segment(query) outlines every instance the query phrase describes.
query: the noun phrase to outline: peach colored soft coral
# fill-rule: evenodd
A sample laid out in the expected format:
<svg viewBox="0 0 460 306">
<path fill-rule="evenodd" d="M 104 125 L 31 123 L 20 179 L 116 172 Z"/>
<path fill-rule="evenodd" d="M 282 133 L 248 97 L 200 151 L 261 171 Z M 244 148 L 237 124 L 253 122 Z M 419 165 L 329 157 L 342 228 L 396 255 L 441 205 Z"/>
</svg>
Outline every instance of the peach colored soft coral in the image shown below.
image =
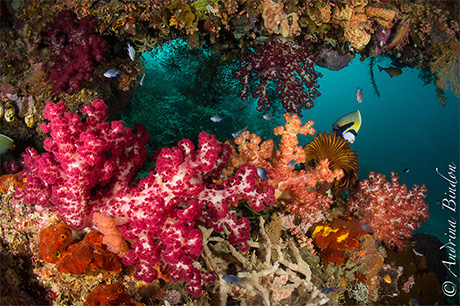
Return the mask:
<svg viewBox="0 0 460 306">
<path fill-rule="evenodd" d="M 102 213 L 97 212 L 93 214 L 93 222 L 100 232 L 104 235 L 102 239 L 102 243 L 107 246 L 108 250 L 120 256 L 120 257 L 124 257 L 129 250 L 127 243 L 123 238 L 119 229 L 117 228 L 114 220 L 106 215 Z"/>
</svg>

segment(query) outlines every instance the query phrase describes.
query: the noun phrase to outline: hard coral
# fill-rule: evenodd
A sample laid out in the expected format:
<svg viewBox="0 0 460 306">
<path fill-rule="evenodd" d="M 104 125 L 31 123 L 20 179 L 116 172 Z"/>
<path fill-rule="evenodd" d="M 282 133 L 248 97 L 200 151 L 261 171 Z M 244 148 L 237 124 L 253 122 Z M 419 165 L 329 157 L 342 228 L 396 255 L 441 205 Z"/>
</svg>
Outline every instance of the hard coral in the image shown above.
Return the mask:
<svg viewBox="0 0 460 306">
<path fill-rule="evenodd" d="M 43 38 L 45 42 L 49 43 L 49 48 L 53 54 L 49 59 L 55 64 L 50 67 L 49 77 L 53 86 L 53 93 L 58 94 L 64 91 L 70 93 L 80 90 L 85 82 L 89 81 L 97 64 L 104 60 L 104 56 L 108 46 L 107 42 L 99 36 L 95 34 L 94 27 L 96 23 L 96 19 L 90 16 L 83 18 L 77 24 L 75 15 L 69 11 L 63 10 L 54 18 L 53 23 L 46 25 L 45 32 Z"/>
<path fill-rule="evenodd" d="M 314 66 L 315 55 L 308 50 L 309 42 L 303 41 L 299 44 L 289 41 L 283 41 L 277 38 L 271 38 L 266 41 L 264 46 L 258 48 L 255 53 L 250 53 L 245 59 L 241 68 L 235 72 L 234 76 L 239 79 L 243 87 L 240 93 L 242 100 L 246 101 L 250 92 L 252 92 L 252 98 L 258 98 L 258 103 L 257 110 L 270 109 L 271 105 L 268 99 L 268 92 L 269 82 L 273 82 L 276 86 L 275 90 L 279 92 L 278 97 L 282 99 L 282 104 L 286 111 L 300 114 L 303 107 L 308 109 L 313 107 L 313 99 L 319 96 L 317 80 L 322 75 L 314 70 Z M 257 84 L 255 89 L 253 84 Z"/>
</svg>

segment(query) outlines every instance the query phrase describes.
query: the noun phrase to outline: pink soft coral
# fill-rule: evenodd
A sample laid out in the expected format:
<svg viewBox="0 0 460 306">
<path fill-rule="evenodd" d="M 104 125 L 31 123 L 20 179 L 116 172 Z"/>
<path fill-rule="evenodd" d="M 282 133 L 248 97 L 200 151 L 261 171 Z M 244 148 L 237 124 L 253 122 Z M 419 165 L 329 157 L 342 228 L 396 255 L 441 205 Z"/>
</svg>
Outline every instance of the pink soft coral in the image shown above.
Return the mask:
<svg viewBox="0 0 460 306">
<path fill-rule="evenodd" d="M 126 128 L 122 121 L 110 122 L 104 122 L 108 111 L 107 107 L 102 100 L 96 100 L 90 105 L 84 105 L 82 112 L 88 114 L 85 122 L 79 115 L 67 112 L 65 106 L 61 101 L 57 104 L 50 103 L 46 105 L 44 115 L 51 123 L 41 125 L 42 130 L 52 136 L 44 140 L 44 147 L 47 152 L 40 155 L 34 148 L 28 148 L 23 156 L 24 162 L 24 170 L 23 174 L 27 180 L 24 192 L 24 202 L 54 209 L 64 221 L 73 227 L 80 228 L 85 227 L 85 220 L 94 205 L 92 201 L 93 194 L 101 192 L 113 185 L 126 185 L 137 172 L 139 166 L 143 164 L 147 155 L 144 146 L 150 137 L 142 125 L 136 125 L 136 131 Z"/>
<path fill-rule="evenodd" d="M 414 185 L 413 190 L 408 190 L 405 184 L 400 185 L 398 182 L 399 177 L 396 172 L 391 172 L 391 181 L 385 181 L 385 176 L 378 173 L 371 172 L 368 179 L 363 180 L 359 185 L 359 191 L 353 196 L 352 201 L 349 206 L 349 210 L 360 219 L 360 222 L 368 224 L 373 230 L 376 237 L 390 247 L 397 246 L 400 250 L 403 245 L 403 239 L 412 237 L 412 232 L 421 226 L 421 221 L 426 221 L 429 217 L 428 210 L 428 206 L 424 201 L 427 189 L 424 185 L 420 186 Z"/>
<path fill-rule="evenodd" d="M 243 251 L 249 250 L 249 221 L 239 217 L 229 208 L 243 200 L 257 211 L 263 210 L 265 204 L 274 205 L 274 188 L 258 179 L 256 168 L 248 164 L 241 165 L 234 175 L 224 180 L 218 185 L 212 183 L 220 178 L 222 168 L 227 165 L 231 152 L 230 146 L 218 142 L 214 136 L 202 132 L 199 136 L 199 149 L 189 140 L 182 140 L 173 149 L 165 148 L 154 155 L 155 170 L 147 177 L 138 181 L 136 186 L 130 185 L 138 167 L 144 162 L 146 153 L 143 147 L 149 138 L 143 126 L 137 126 L 136 132 L 124 127 L 122 122 L 102 122 L 107 116 L 107 108 L 102 100 L 95 100 L 92 106 L 85 105 L 83 112 L 88 115 L 86 119 L 67 111 L 63 103 L 54 104 L 48 103 L 45 110 L 45 116 L 50 122 L 41 126 L 51 137 L 45 140 L 44 147 L 49 152 L 41 154 L 29 148 L 24 156 L 24 173 L 27 183 L 24 193 L 24 201 L 46 207 L 58 212 L 61 218 L 74 227 L 92 226 L 90 216 L 97 217 L 101 213 L 112 219 L 124 238 L 131 243 L 130 248 L 124 255 L 123 263 L 137 266 L 137 277 L 148 282 L 157 277 L 156 264 L 161 263 L 169 271 L 173 281 L 184 279 L 187 283 L 186 288 L 191 294 L 197 296 L 201 293 L 203 281 L 214 282 L 215 275 L 202 270 L 197 260 L 203 250 L 203 236 L 197 225 L 214 228 L 217 232 L 228 231 L 228 241 Z"/>
</svg>

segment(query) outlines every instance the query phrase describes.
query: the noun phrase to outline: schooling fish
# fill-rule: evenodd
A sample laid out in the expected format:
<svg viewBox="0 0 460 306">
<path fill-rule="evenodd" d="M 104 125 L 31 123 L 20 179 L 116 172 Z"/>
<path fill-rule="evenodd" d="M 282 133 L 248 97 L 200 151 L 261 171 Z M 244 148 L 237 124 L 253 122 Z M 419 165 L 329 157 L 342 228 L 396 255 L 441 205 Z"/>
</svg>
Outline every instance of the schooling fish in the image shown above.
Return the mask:
<svg viewBox="0 0 460 306">
<path fill-rule="evenodd" d="M 297 162 L 296 161 L 295 159 L 291 159 L 289 163 L 286 165 L 289 167 L 295 166 Z"/>
<path fill-rule="evenodd" d="M 230 274 L 230 275 L 223 276 L 222 279 L 224 279 L 227 283 L 235 285 L 237 285 L 240 283 L 241 279 L 238 277 L 234 275 Z"/>
<path fill-rule="evenodd" d="M 355 111 L 347 114 L 341 117 L 333 123 L 332 128 L 337 133 L 350 143 L 354 143 L 356 137 L 361 125 L 362 120 L 359 110 Z"/>
<path fill-rule="evenodd" d="M 223 120 L 223 118 L 218 115 L 211 117 L 210 120 L 217 123 L 218 122 L 224 121 Z"/>
<path fill-rule="evenodd" d="M 392 67 L 382 68 L 381 66 L 377 65 L 379 69 L 380 73 L 383 70 L 387 72 L 390 77 L 396 77 L 402 74 L 402 70 L 398 68 L 394 67 Z"/>
<path fill-rule="evenodd" d="M 134 48 L 131 46 L 129 42 L 127 44 L 128 47 L 127 48 L 128 54 L 131 60 L 134 61 L 135 59 L 135 53 L 136 53 Z"/>
<path fill-rule="evenodd" d="M 111 69 L 110 69 L 106 71 L 103 75 L 108 78 L 114 78 L 118 76 L 119 74 L 119 70 Z"/>
<path fill-rule="evenodd" d="M 261 180 L 264 181 L 268 180 L 267 177 L 268 172 L 267 171 L 266 169 L 262 167 L 258 167 L 257 170 L 258 175 Z"/>
<path fill-rule="evenodd" d="M 363 99 L 363 92 L 361 88 L 358 88 L 356 92 L 356 98 L 358 103 L 362 103 Z"/>
<path fill-rule="evenodd" d="M 411 171 L 409 170 L 411 169 L 407 168 L 405 169 L 404 169 L 403 173 L 408 173 Z"/>
</svg>

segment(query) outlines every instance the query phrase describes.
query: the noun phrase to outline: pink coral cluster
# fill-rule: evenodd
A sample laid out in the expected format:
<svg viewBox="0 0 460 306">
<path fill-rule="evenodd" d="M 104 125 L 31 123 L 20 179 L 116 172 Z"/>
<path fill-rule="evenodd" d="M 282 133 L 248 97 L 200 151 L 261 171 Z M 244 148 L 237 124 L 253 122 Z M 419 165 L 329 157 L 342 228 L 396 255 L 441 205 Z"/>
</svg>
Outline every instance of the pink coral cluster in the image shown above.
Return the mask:
<svg viewBox="0 0 460 306">
<path fill-rule="evenodd" d="M 402 248 L 404 238 L 411 238 L 412 232 L 421 226 L 421 222 L 429 219 L 428 206 L 424 201 L 427 189 L 424 184 L 423 186 L 414 185 L 413 190 L 408 190 L 405 184 L 398 184 L 399 177 L 396 172 L 391 172 L 391 181 L 385 181 L 385 176 L 378 173 L 371 172 L 368 179 L 361 181 L 358 192 L 353 195 L 352 201 L 349 205 L 350 212 L 357 216 L 361 222 L 368 224 L 372 229 L 376 238 L 382 241 L 388 246 Z"/>
<path fill-rule="evenodd" d="M 122 249 L 123 263 L 137 266 L 136 277 L 149 282 L 159 275 L 154 265 L 161 263 L 170 271 L 171 280 L 177 281 L 182 279 L 187 282 L 186 288 L 195 297 L 201 293 L 203 281 L 213 282 L 216 276 L 202 270 L 197 260 L 203 249 L 203 236 L 197 225 L 211 227 L 221 233 L 225 228 L 229 232 L 228 241 L 243 251 L 249 250 L 249 221 L 243 218 L 239 219 L 229 208 L 242 200 L 248 202 L 257 211 L 263 210 L 265 204 L 274 205 L 274 188 L 259 180 L 254 166 L 246 164 L 219 185 L 212 184 L 213 179 L 219 178 L 222 168 L 227 165 L 231 152 L 230 146 L 218 142 L 214 136 L 202 132 L 199 136 L 199 149 L 195 149 L 191 140 L 183 140 L 174 149 L 165 148 L 154 155 L 155 170 L 147 177 L 138 181 L 136 186 L 131 186 L 130 182 L 139 166 L 144 162 L 146 154 L 143 148 L 148 139 L 145 128 L 138 126 L 136 132 L 124 127 L 122 122 L 102 122 L 107 116 L 107 108 L 102 100 L 95 100 L 92 106 L 85 105 L 83 112 L 88 115 L 85 120 L 73 113 L 67 112 L 63 103 L 54 104 L 48 103 L 45 110 L 45 116 L 51 123 L 41 125 L 43 130 L 52 136 L 44 141 L 44 147 L 48 152 L 41 154 L 29 148 L 24 156 L 24 174 L 27 179 L 27 186 L 24 192 L 24 201 L 47 207 L 58 212 L 62 219 L 75 227 L 92 226 L 88 216 L 95 218 L 94 222 L 106 232 L 116 234 L 113 225 L 119 228 L 124 239 L 131 243 L 128 252 Z M 113 222 L 100 222 L 100 214 L 110 218 Z M 106 237 L 113 243 L 113 238 L 122 243 L 118 237 Z"/>
<path fill-rule="evenodd" d="M 202 251 L 202 235 L 197 226 L 199 224 L 210 227 L 221 233 L 225 227 L 230 233 L 228 240 L 234 245 L 239 245 L 240 251 L 248 251 L 249 223 L 245 218 L 240 219 L 228 208 L 242 199 L 249 203 L 254 210 L 260 211 L 266 204 L 273 205 L 275 201 L 273 188 L 263 184 L 259 181 L 255 167 L 247 164 L 242 165 L 235 175 L 222 182 L 219 187 L 208 182 L 220 176 L 221 168 L 227 165 L 232 149 L 227 145 L 218 143 L 215 137 L 202 132 L 199 136 L 199 149 L 195 150 L 193 143 L 188 140 L 181 141 L 175 149 L 163 148 L 155 158 L 156 170 L 140 181 L 137 188 L 122 187 L 113 191 L 112 195 L 102 200 L 102 204 L 97 209 L 117 218 L 121 222 L 131 220 L 121 227 L 123 236 L 133 242 L 124 262 L 138 267 L 137 277 L 149 281 L 156 277 L 156 270 L 152 269 L 153 265 L 160 261 L 165 262 L 170 270 L 171 279 L 175 281 L 183 279 L 188 283 L 186 288 L 194 296 L 200 295 L 202 279 L 211 282 L 214 278 L 213 274 L 202 272 L 196 265 L 196 260 Z"/>
<path fill-rule="evenodd" d="M 136 125 L 136 131 L 124 127 L 123 122 L 104 122 L 108 112 L 108 108 L 102 100 L 96 100 L 90 105 L 84 105 L 82 112 L 88 116 L 84 122 L 80 116 L 67 111 L 65 105 L 61 102 L 56 104 L 50 103 L 46 105 L 44 115 L 51 122 L 41 124 L 41 130 L 51 135 L 43 143 L 46 153 L 40 154 L 33 148 L 28 148 L 23 156 L 24 164 L 24 175 L 28 181 L 24 193 L 24 202 L 54 209 L 64 221 L 75 228 L 82 228 L 89 224 L 87 218 L 94 205 L 92 201 L 93 193 L 100 193 L 114 184 L 126 185 L 146 159 L 146 151 L 143 147 L 147 143 L 149 136 L 142 125 Z"/>
<path fill-rule="evenodd" d="M 50 69 L 49 77 L 52 83 L 54 93 L 58 94 L 64 91 L 70 93 L 80 90 L 85 82 L 89 81 L 93 74 L 95 66 L 104 59 L 104 56 L 108 46 L 107 42 L 94 32 L 94 28 L 96 24 L 96 19 L 90 16 L 82 18 L 78 24 L 75 20 L 75 16 L 69 11 L 63 10 L 55 18 L 53 23 L 48 25 L 45 29 L 44 41 L 49 42 L 49 47 L 53 54 L 50 59 L 54 64 Z"/>
<path fill-rule="evenodd" d="M 251 53 L 245 58 L 245 62 L 239 70 L 235 72 L 235 77 L 238 78 L 243 87 L 240 93 L 241 97 L 244 101 L 248 98 L 250 92 L 252 92 L 252 98 L 259 98 L 257 110 L 270 109 L 271 105 L 268 98 L 268 87 L 272 81 L 276 87 L 275 90 L 279 92 L 278 97 L 282 100 L 282 104 L 286 111 L 300 114 L 302 108 L 311 109 L 314 105 L 312 100 L 321 95 L 317 89 L 319 86 L 316 79 L 323 76 L 314 70 L 315 55 L 308 50 L 309 45 L 309 41 L 303 41 L 299 44 L 289 41 L 283 41 L 277 38 L 269 38 L 266 42 L 264 46 L 258 48 L 255 52 Z M 251 84 L 257 84 L 255 88 Z"/>
</svg>

